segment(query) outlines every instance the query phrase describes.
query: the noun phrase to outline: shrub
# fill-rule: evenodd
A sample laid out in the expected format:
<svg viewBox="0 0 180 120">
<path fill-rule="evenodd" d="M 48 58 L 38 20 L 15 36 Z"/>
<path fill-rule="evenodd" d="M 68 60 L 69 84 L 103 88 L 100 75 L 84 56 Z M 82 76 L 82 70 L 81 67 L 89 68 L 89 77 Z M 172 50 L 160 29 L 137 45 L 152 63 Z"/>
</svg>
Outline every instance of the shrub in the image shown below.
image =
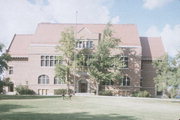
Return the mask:
<svg viewBox="0 0 180 120">
<path fill-rule="evenodd" d="M 132 96 L 135 97 L 151 97 L 151 94 L 145 90 L 146 91 L 137 91 L 132 93 Z"/>
<path fill-rule="evenodd" d="M 56 89 L 55 91 L 54 89 L 54 94 L 57 95 L 67 94 L 67 89 Z M 73 90 L 71 89 L 69 89 L 70 94 L 74 93 L 73 92 Z"/>
<path fill-rule="evenodd" d="M 23 95 L 34 95 L 36 93 L 34 91 L 30 89 L 26 86 L 23 86 L 21 85 L 15 88 L 15 90 L 16 90 L 18 94 Z"/>
<path fill-rule="evenodd" d="M 108 96 L 112 96 L 113 94 L 111 90 L 102 90 L 104 91 L 99 91 L 99 95 Z"/>
</svg>

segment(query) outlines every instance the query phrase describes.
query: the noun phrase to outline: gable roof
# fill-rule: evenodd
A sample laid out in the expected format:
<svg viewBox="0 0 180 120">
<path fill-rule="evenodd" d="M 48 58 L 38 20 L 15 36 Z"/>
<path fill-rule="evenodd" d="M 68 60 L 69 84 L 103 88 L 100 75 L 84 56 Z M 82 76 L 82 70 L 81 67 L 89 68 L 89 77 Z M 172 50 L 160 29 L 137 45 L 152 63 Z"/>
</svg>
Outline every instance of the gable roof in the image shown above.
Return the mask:
<svg viewBox="0 0 180 120">
<path fill-rule="evenodd" d="M 162 41 L 160 37 L 140 37 L 141 44 L 142 48 L 142 58 L 144 59 L 148 59 L 152 60 L 162 56 L 165 55 L 165 51 Z"/>
<path fill-rule="evenodd" d="M 8 53 L 14 56 L 15 56 L 19 57 L 17 56 L 26 57 L 28 54 L 28 49 L 29 45 L 31 42 L 33 36 L 31 35 L 17 35 L 15 34 L 12 41 L 11 42 L 9 47 L 7 51 Z"/>
<path fill-rule="evenodd" d="M 77 24 L 77 27 L 76 24 L 54 24 L 42 23 L 37 26 L 35 37 L 36 35 L 36 40 L 32 41 L 34 43 L 38 43 L 57 44 L 60 39 L 61 35 L 61 32 L 68 28 L 72 27 L 73 30 L 79 32 L 79 34 L 81 34 L 83 32 L 84 32 L 83 34 L 84 36 L 87 35 L 93 39 L 98 39 L 98 34 L 101 33 L 102 33 L 106 26 L 106 24 Z M 121 39 L 122 42 L 120 43 L 123 45 L 134 45 L 138 46 L 142 45 L 140 43 L 139 36 L 136 25 L 132 24 L 113 24 L 112 27 L 112 29 L 114 33 L 114 37 Z M 76 34 L 78 35 L 76 36 L 80 38 L 81 36 L 81 35 Z"/>
<path fill-rule="evenodd" d="M 37 26 L 37 28 L 35 34 L 31 35 L 15 35 L 9 47 L 8 52 L 9 53 L 14 56 L 27 56 L 30 45 L 31 44 L 53 45 L 57 44 L 61 37 L 61 32 L 65 31 L 65 29 L 72 27 L 73 31 L 77 31 L 77 38 L 82 38 L 82 36 L 86 36 L 82 39 L 90 38 L 91 39 L 98 39 L 99 32 L 100 33 L 102 33 L 106 26 L 106 24 L 78 24 L 76 27 L 76 24 L 58 24 L 42 23 Z M 138 31 L 136 25 L 132 24 L 113 24 L 112 27 L 114 37 L 121 39 L 120 46 L 134 46 L 142 48 L 142 58 L 153 59 L 161 56 L 165 53 L 163 45 L 161 38 L 145 37 L 139 37 Z"/>
</svg>

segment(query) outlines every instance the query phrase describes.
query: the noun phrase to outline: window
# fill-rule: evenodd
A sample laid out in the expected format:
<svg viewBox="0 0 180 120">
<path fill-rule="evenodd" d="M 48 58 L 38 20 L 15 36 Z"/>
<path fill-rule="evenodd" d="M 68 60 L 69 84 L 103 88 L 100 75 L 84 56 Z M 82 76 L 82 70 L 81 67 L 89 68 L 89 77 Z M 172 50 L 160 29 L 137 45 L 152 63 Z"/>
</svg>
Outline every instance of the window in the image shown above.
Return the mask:
<svg viewBox="0 0 180 120">
<path fill-rule="evenodd" d="M 123 86 L 130 86 L 130 78 L 128 76 L 124 76 L 120 81 L 120 85 Z"/>
<path fill-rule="evenodd" d="M 93 41 L 90 41 L 90 48 L 94 47 L 93 46 Z"/>
<path fill-rule="evenodd" d="M 76 42 L 76 48 L 93 48 L 93 41 L 87 40 L 83 40 Z"/>
<path fill-rule="evenodd" d="M 28 81 L 26 81 L 26 85 L 28 85 Z"/>
<path fill-rule="evenodd" d="M 64 81 L 59 79 L 58 77 L 54 77 L 54 84 L 64 84 Z"/>
<path fill-rule="evenodd" d="M 41 66 L 45 66 L 45 56 L 41 56 Z"/>
<path fill-rule="evenodd" d="M 128 68 L 128 57 L 126 56 L 122 56 L 120 59 L 122 62 L 123 67 L 121 68 Z"/>
<path fill-rule="evenodd" d="M 11 65 L 9 68 L 9 74 L 13 74 L 13 67 Z"/>
<path fill-rule="evenodd" d="M 49 77 L 46 75 L 40 75 L 38 78 L 38 84 L 49 84 Z"/>
<path fill-rule="evenodd" d="M 54 62 L 55 64 L 54 60 L 55 62 L 54 57 L 54 56 L 50 56 L 50 66 L 54 66 Z"/>
<path fill-rule="evenodd" d="M 41 66 L 54 66 L 59 63 L 61 63 L 60 60 L 59 61 L 57 56 L 41 56 Z"/>
</svg>

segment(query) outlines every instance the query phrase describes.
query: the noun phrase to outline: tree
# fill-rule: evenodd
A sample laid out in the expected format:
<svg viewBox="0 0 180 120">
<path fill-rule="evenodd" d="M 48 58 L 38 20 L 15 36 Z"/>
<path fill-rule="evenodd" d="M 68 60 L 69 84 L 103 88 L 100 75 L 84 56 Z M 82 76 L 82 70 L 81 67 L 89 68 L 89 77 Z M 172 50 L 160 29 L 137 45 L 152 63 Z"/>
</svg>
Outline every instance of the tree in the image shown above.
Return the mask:
<svg viewBox="0 0 180 120">
<path fill-rule="evenodd" d="M 120 69 L 123 67 L 122 62 L 120 62 L 120 56 L 118 55 L 113 56 L 111 55 L 111 51 L 112 49 L 116 49 L 115 47 L 120 41 L 120 40 L 113 37 L 113 33 L 111 29 L 110 30 L 111 25 L 109 24 L 107 24 L 107 25 L 104 31 L 103 30 L 103 35 L 102 40 L 99 41 L 96 51 L 92 53 L 92 58 L 88 60 L 89 67 L 88 68 L 88 72 L 91 78 L 95 81 L 96 85 L 96 93 L 98 96 L 99 92 L 99 87 L 100 83 L 104 81 L 117 80 L 117 77 L 120 77 L 121 75 Z"/>
<path fill-rule="evenodd" d="M 8 65 L 7 62 L 11 60 L 11 59 L 10 55 L 6 53 L 2 53 L 3 51 L 4 45 L 0 43 L 0 75 L 6 70 L 8 69 Z M 1 94 L 4 85 L 3 80 L 2 82 L 0 77 L 0 92 Z"/>
<path fill-rule="evenodd" d="M 172 69 L 173 75 L 171 82 L 170 80 L 171 87 L 170 91 L 171 95 L 171 98 L 176 96 L 180 87 L 180 52 L 178 52 L 178 53 L 172 61 L 172 66 L 171 71 Z"/>
<path fill-rule="evenodd" d="M 8 69 L 8 67 L 7 62 L 11 60 L 11 59 L 10 55 L 6 53 L 2 53 L 4 46 L 4 45 L 0 43 L 0 74 L 2 74 L 4 70 Z"/>
<path fill-rule="evenodd" d="M 180 57 L 177 57 L 180 55 L 178 55 L 174 58 L 171 60 L 169 59 L 167 55 L 160 57 L 159 59 L 154 61 L 153 64 L 154 68 L 155 66 L 156 72 L 156 77 L 154 78 L 155 84 L 157 88 L 158 91 L 162 91 L 163 92 L 163 96 L 166 96 L 170 98 L 175 97 L 177 93 L 177 90 L 180 85 Z"/>
<path fill-rule="evenodd" d="M 57 47 L 57 51 L 62 55 L 57 58 L 61 61 L 62 61 L 63 64 L 56 64 L 55 70 L 57 77 L 61 80 L 66 82 L 67 86 L 67 92 L 69 95 L 69 86 L 71 82 L 71 76 L 73 72 L 74 68 L 74 62 L 75 46 L 75 39 L 73 30 L 71 28 L 61 33 L 61 38 L 59 42 L 59 45 Z"/>
</svg>

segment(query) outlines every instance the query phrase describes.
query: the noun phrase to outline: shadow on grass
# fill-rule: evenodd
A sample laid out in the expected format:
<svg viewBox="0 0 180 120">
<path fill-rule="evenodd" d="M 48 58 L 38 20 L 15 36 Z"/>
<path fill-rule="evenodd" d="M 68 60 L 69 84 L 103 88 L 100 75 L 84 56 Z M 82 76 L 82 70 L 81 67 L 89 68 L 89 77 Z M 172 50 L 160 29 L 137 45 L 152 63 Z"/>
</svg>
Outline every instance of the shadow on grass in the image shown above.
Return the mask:
<svg viewBox="0 0 180 120">
<path fill-rule="evenodd" d="M 0 104 L 0 113 L 7 112 L 9 112 L 14 109 L 27 108 L 33 108 L 29 106 L 18 105 L 10 104 Z M 1 116 L 0 119 L 1 120 Z"/>
<path fill-rule="evenodd" d="M 80 112 L 74 113 L 61 113 L 57 114 L 43 113 L 36 113 L 22 112 L 24 113 L 20 113 L 4 114 L 0 114 L 0 120 L 138 120 L 138 119 L 132 116 L 127 116 L 112 114 L 103 114 L 93 115 L 89 114 L 86 112 L 78 113 Z"/>
<path fill-rule="evenodd" d="M 61 98 L 61 96 L 39 96 L 33 95 L 35 96 L 31 95 L 0 95 L 0 100 L 14 99 L 37 99 L 50 98 Z"/>
</svg>

